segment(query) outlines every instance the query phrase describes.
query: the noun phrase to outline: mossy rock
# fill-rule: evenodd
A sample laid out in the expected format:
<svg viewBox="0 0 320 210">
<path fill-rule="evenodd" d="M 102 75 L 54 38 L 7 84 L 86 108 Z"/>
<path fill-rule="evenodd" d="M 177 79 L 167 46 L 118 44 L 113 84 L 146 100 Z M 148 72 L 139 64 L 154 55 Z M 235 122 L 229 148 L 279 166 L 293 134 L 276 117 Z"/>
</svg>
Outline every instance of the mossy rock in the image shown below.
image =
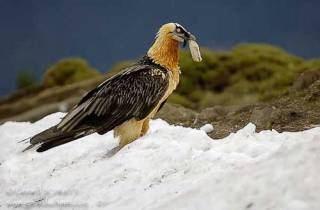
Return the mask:
<svg viewBox="0 0 320 210">
<path fill-rule="evenodd" d="M 83 59 L 79 58 L 68 58 L 66 59 L 61 60 L 49 68 L 44 75 L 42 84 L 45 88 L 56 86 L 61 86 L 77 82 L 95 77 L 101 74 L 98 71 L 93 68 L 89 66 L 88 62 Z"/>
</svg>

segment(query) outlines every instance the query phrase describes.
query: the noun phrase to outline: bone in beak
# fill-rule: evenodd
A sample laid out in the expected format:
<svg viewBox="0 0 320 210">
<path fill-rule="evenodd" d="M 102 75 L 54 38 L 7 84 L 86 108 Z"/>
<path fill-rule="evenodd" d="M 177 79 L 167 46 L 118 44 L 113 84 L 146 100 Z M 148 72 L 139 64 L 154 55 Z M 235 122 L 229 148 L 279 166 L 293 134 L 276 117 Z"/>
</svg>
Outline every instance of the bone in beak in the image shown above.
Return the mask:
<svg viewBox="0 0 320 210">
<path fill-rule="evenodd" d="M 197 62 L 201 62 L 202 60 L 202 59 L 199 47 L 196 41 L 195 42 L 196 38 L 192 35 L 191 35 L 189 40 L 188 41 L 189 48 L 192 56 L 192 59 Z"/>
</svg>

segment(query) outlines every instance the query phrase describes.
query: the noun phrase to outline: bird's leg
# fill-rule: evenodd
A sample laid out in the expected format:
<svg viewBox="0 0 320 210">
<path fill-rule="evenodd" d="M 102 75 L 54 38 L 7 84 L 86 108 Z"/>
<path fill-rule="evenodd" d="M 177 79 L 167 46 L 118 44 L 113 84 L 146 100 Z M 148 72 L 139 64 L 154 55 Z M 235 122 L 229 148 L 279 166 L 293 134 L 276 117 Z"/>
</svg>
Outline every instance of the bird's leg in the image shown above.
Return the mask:
<svg viewBox="0 0 320 210">
<path fill-rule="evenodd" d="M 136 119 L 131 119 L 122 124 L 123 125 L 118 126 L 114 129 L 114 133 L 116 137 L 119 136 L 119 144 L 120 148 L 121 148 L 135 140 L 140 137 L 141 129 L 142 131 L 143 120 L 139 121 L 135 120 Z"/>
<path fill-rule="evenodd" d="M 140 135 L 141 136 L 143 136 L 148 132 L 149 128 L 149 123 L 150 119 L 145 119 L 143 123 L 142 128 Z"/>
</svg>

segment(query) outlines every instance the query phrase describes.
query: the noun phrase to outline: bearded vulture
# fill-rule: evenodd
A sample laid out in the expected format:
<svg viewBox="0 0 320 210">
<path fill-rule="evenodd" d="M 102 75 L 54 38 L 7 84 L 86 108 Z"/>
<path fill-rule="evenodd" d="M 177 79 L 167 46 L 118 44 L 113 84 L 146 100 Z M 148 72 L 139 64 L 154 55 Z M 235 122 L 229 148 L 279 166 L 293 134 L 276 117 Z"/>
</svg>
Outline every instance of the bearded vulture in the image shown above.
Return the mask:
<svg viewBox="0 0 320 210">
<path fill-rule="evenodd" d="M 104 134 L 113 129 L 115 137 L 119 137 L 119 146 L 120 148 L 142 136 L 149 130 L 149 121 L 157 112 L 166 101 L 168 97 L 176 88 L 179 82 L 179 76 L 180 72 L 179 63 L 179 45 L 188 43 L 193 59 L 198 62 L 201 61 L 201 55 L 195 37 L 178 23 L 169 23 L 162 26 L 159 30 L 153 44 L 145 56 L 132 66 L 125 69 L 123 71 L 108 79 L 86 94 L 72 110 L 56 125 L 30 138 L 30 144 L 24 151 L 36 146 L 36 152 L 42 152 L 54 147 L 67 143 L 93 133 Z"/>
</svg>

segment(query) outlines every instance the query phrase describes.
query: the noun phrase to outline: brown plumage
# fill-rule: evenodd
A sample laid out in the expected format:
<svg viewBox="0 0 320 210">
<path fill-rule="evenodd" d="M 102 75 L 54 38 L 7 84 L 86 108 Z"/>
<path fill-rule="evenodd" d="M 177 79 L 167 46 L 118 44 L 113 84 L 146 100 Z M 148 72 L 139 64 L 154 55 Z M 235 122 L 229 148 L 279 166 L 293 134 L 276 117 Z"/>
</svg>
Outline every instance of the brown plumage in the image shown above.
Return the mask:
<svg viewBox="0 0 320 210">
<path fill-rule="evenodd" d="M 113 129 L 116 137 L 119 137 L 121 147 L 133 141 L 146 133 L 149 128 L 149 122 L 177 86 L 179 82 L 179 48 L 180 42 L 195 41 L 195 37 L 185 30 L 181 25 L 173 23 L 169 23 L 162 26 L 159 31 L 153 44 L 145 56 L 132 66 L 123 70 L 123 71 L 105 81 L 97 87 L 86 94 L 74 108 L 62 119 L 60 123 L 34 136 L 30 140 L 30 146 L 26 150 L 36 146 L 38 152 L 42 152 L 54 147 L 96 132 L 103 134 Z"/>
</svg>

